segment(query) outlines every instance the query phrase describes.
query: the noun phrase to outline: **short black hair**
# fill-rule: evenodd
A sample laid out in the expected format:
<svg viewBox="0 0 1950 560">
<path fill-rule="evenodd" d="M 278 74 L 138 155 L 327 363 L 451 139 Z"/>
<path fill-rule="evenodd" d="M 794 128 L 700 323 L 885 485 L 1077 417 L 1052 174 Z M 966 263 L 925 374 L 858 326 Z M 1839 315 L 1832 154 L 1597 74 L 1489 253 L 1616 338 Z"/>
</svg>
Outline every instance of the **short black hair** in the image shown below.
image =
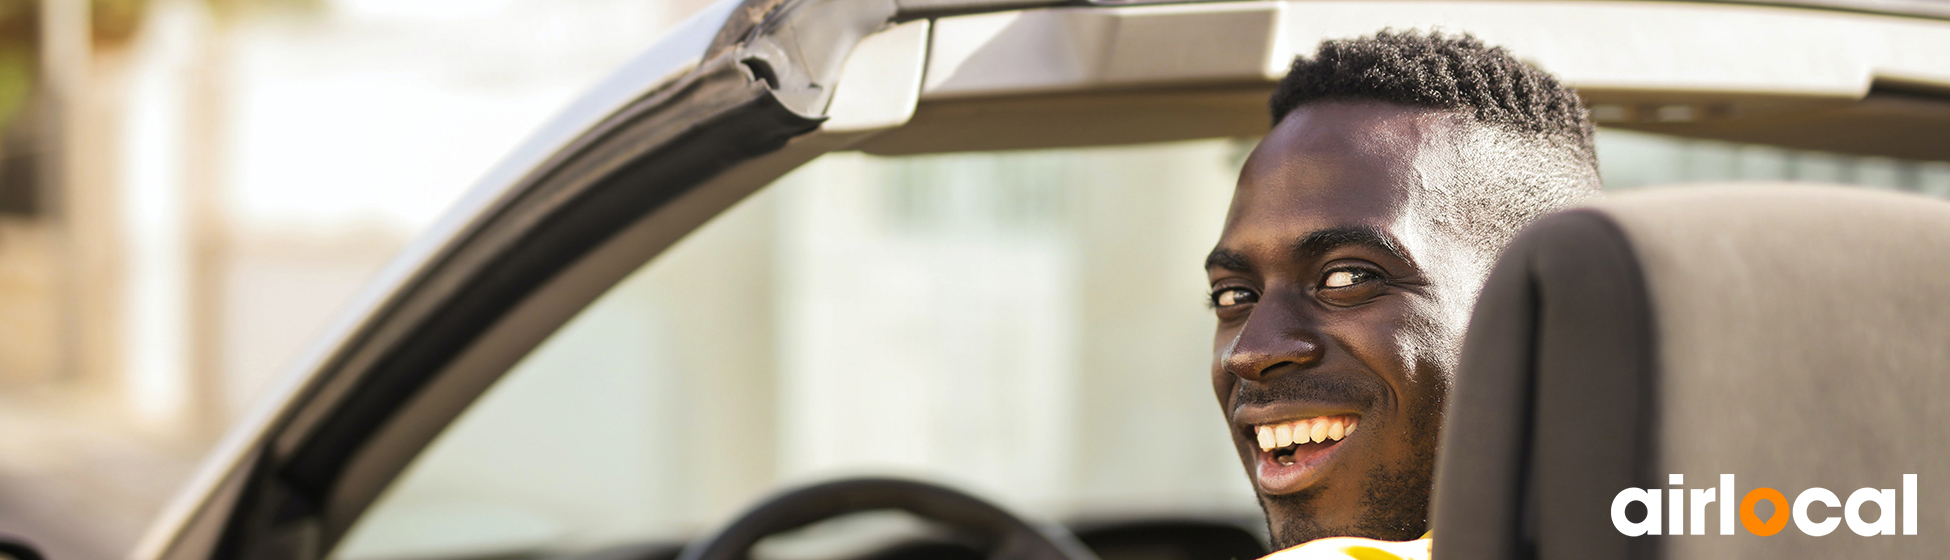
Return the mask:
<svg viewBox="0 0 1950 560">
<path fill-rule="evenodd" d="M 1496 162 L 1498 177 L 1485 177 L 1440 195 L 1446 208 L 1434 218 L 1452 226 L 1493 257 L 1516 231 L 1538 216 L 1590 197 L 1599 189 L 1593 124 L 1577 93 L 1546 72 L 1516 59 L 1506 48 L 1489 46 L 1469 34 L 1384 30 L 1368 36 L 1323 41 L 1312 56 L 1297 56 L 1269 102 L 1275 126 L 1297 108 L 1316 102 L 1384 102 L 1460 113 L 1475 121 L 1512 134 L 1522 143 L 1523 156 Z"/>
<path fill-rule="evenodd" d="M 1548 73 L 1516 59 L 1504 47 L 1491 47 L 1469 34 L 1385 30 L 1367 37 L 1322 41 L 1313 57 L 1297 56 L 1269 102 L 1275 125 L 1298 106 L 1319 101 L 1377 101 L 1463 112 L 1484 123 L 1498 125 L 1517 133 L 1553 137 L 1560 141 L 1573 141 L 1590 153 L 1594 128 L 1577 94 Z"/>
</svg>

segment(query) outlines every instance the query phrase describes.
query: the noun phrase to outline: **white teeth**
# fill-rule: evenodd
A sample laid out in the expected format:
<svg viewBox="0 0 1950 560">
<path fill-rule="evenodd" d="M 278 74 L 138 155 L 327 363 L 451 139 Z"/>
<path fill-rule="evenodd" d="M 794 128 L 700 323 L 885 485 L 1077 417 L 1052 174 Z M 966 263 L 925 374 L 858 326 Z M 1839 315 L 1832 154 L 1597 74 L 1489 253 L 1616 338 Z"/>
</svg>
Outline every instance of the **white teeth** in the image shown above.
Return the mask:
<svg viewBox="0 0 1950 560">
<path fill-rule="evenodd" d="M 1352 416 L 1310 418 L 1278 425 L 1264 425 L 1255 428 L 1255 435 L 1260 448 L 1267 451 L 1296 444 L 1302 444 L 1332 441 L 1338 441 L 1352 435 L 1358 423 L 1357 418 Z"/>
</svg>

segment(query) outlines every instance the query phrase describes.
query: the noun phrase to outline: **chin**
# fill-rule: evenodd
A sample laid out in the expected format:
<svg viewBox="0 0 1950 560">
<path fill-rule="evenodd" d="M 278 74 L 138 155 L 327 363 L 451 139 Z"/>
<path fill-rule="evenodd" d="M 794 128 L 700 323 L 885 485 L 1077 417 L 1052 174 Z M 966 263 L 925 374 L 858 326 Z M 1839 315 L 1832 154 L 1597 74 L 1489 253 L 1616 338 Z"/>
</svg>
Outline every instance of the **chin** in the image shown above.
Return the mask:
<svg viewBox="0 0 1950 560">
<path fill-rule="evenodd" d="M 1432 484 L 1433 464 L 1414 461 L 1394 470 L 1378 468 L 1368 473 L 1353 490 L 1354 496 L 1332 496 L 1332 487 L 1317 487 L 1286 495 L 1260 495 L 1259 500 L 1268 520 L 1268 528 L 1275 551 L 1322 538 L 1349 536 L 1391 541 L 1404 541 L 1419 538 L 1428 531 L 1427 510 Z M 1350 502 L 1336 507 L 1327 504 L 1337 502 Z"/>
<path fill-rule="evenodd" d="M 1267 517 L 1268 530 L 1273 550 L 1280 550 L 1310 541 L 1333 536 L 1350 536 L 1351 526 L 1336 531 L 1331 522 L 1318 516 L 1307 495 L 1316 492 L 1309 491 L 1288 495 L 1260 495 L 1259 501 Z"/>
</svg>

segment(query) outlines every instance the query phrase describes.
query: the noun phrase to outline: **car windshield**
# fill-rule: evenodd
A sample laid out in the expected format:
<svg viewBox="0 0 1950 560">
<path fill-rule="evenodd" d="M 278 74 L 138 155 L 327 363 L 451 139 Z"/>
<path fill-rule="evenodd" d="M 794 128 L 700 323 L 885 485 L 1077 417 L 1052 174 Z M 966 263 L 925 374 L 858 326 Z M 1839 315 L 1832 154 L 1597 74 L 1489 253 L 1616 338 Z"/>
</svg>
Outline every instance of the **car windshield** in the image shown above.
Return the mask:
<svg viewBox="0 0 1950 560">
<path fill-rule="evenodd" d="M 342 560 L 519 556 L 568 553 L 637 542 L 680 541 L 707 531 L 755 500 L 788 485 L 859 474 L 891 474 L 945 482 L 1038 518 L 1070 521 L 1158 516 L 1253 520 L 1258 513 L 1211 394 L 1208 372 L 1212 330 L 1201 260 L 1218 233 L 1232 185 L 1252 139 L 1213 139 L 1153 145 L 889 157 L 837 152 L 804 166 L 726 212 L 621 282 L 536 349 L 441 435 L 388 490 L 333 553 Z M 1598 142 L 1610 187 L 1736 179 L 1808 179 L 1950 194 L 1950 165 L 1824 154 L 1606 130 Z"/>
</svg>

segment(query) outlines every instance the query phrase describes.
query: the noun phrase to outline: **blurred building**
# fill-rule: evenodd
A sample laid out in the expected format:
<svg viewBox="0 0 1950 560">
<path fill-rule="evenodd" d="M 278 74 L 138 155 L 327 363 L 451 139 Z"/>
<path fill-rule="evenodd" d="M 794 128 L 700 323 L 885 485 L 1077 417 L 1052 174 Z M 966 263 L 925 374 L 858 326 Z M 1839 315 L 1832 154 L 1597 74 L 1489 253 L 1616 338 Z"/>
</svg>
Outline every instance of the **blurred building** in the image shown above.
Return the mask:
<svg viewBox="0 0 1950 560">
<path fill-rule="evenodd" d="M 696 0 L 4 0 L 0 2 L 0 334 L 0 489 L 0 531 L 31 535 L 59 558 L 119 557 L 221 431 L 387 259 L 493 163 L 574 96 L 656 40 L 662 30 L 704 4 Z"/>
</svg>

